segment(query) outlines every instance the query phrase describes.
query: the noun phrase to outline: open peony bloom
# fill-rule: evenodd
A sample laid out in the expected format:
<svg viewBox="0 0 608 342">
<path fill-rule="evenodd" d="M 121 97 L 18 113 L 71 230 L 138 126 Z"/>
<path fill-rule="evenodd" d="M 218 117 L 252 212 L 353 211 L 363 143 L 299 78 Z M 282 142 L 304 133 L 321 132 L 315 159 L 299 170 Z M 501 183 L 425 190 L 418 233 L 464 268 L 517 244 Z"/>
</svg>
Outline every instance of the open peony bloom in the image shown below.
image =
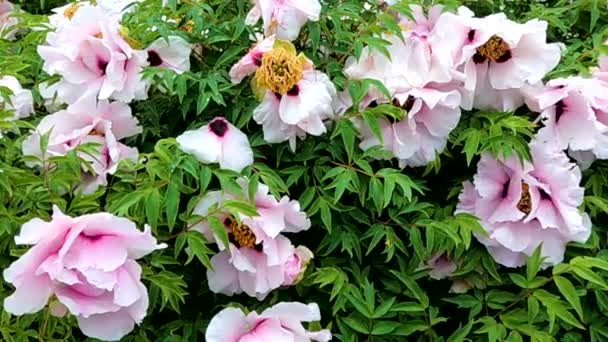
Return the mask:
<svg viewBox="0 0 608 342">
<path fill-rule="evenodd" d="M 324 330 L 312 332 L 307 330 L 303 327 L 302 322 L 312 322 L 321 320 L 318 304 L 306 304 L 295 302 L 281 302 L 265 310 L 260 314 L 254 311 L 246 315 L 240 309 L 229 307 L 224 309 L 214 316 L 207 327 L 205 338 L 207 342 L 278 342 L 289 341 L 308 342 L 312 341 L 325 342 L 331 340 L 331 334 L 328 330 Z"/>
<path fill-rule="evenodd" d="M 540 116 L 544 125 L 538 132 L 538 139 L 549 142 L 562 149 L 568 149 L 573 152 L 590 152 L 599 159 L 608 159 L 608 83 L 595 78 L 570 77 L 563 79 L 554 79 L 548 82 L 546 87 L 532 90 L 528 105 L 533 110 L 541 112 Z"/>
<path fill-rule="evenodd" d="M 73 218 L 65 215 L 55 206 L 51 222 L 35 218 L 24 224 L 19 235 L 15 237 L 15 243 L 34 246 L 2 272 L 4 279 L 15 286 L 15 292 L 4 300 L 4 310 L 15 315 L 34 313 L 42 309 L 54 294 L 60 304 L 55 303 L 52 311 L 59 316 L 66 309 L 77 318 L 79 327 L 85 335 L 103 340 L 116 341 L 126 335 L 145 318 L 148 305 L 148 296 L 146 288 L 140 281 L 141 269 L 136 260 L 158 249 L 165 248 L 165 244 L 157 244 L 147 225 L 144 232 L 139 231 L 132 221 L 106 213 L 89 214 Z"/>
<path fill-rule="evenodd" d="M 210 259 L 214 269 L 207 271 L 209 286 L 213 292 L 229 295 L 244 292 L 261 300 L 273 289 L 294 284 L 305 269 L 308 262 L 313 257 L 311 252 L 304 247 L 295 248 L 287 237 L 280 234 L 299 232 L 310 228 L 310 221 L 300 209 L 298 202 L 285 197 L 278 201 L 268 193 L 267 185 L 259 184 L 253 199 L 241 198 L 233 194 L 216 191 L 207 192 L 192 212 L 205 218 L 212 206 L 220 207 L 224 201 L 239 198 L 243 200 L 252 200 L 258 215 L 253 217 L 241 215 L 235 217 L 222 210 L 213 214 L 223 223 L 229 237 L 228 247 L 214 234 L 205 220 L 192 228 L 204 234 L 208 240 L 216 243 L 220 252 Z M 243 192 L 247 193 L 248 184 L 245 179 L 239 179 Z"/>
<path fill-rule="evenodd" d="M 245 22 L 249 25 L 255 24 L 261 17 L 263 21 L 265 34 L 267 36 L 276 35 L 277 38 L 292 41 L 298 38 L 300 30 L 308 20 L 317 21 L 319 18 L 321 6 L 318 0 L 253 0 L 254 4 L 253 8 L 249 12 Z"/>
<path fill-rule="evenodd" d="M 429 269 L 430 271 L 429 275 L 432 279 L 439 280 L 449 277 L 457 268 L 457 264 L 449 259 L 448 259 L 447 255 L 440 253 L 436 253 L 426 260 L 422 266 L 422 268 Z"/>
<path fill-rule="evenodd" d="M 84 143 L 94 143 L 98 144 L 97 150 L 99 154 L 95 156 L 79 152 L 80 157 L 89 162 L 95 174 L 91 174 L 88 170 L 83 170 L 83 178 L 78 188 L 86 194 L 94 191 L 101 185 L 107 185 L 107 175 L 115 172 L 120 161 L 124 159 L 136 160 L 138 153 L 137 148 L 131 148 L 119 142 L 118 140 L 138 134 L 141 130 L 136 119 L 131 114 L 130 106 L 120 102 L 96 101 L 94 97 L 88 97 L 72 105 L 66 109 L 44 117 L 38 125 L 34 133 L 25 140 L 22 147 L 24 155 L 36 156 L 42 161 L 43 155 L 50 156 L 60 156 Z M 40 151 L 40 142 L 41 136 L 50 132 L 47 151 Z M 34 163 L 29 166 L 37 165 Z"/>
<path fill-rule="evenodd" d="M 460 118 L 460 94 L 455 90 L 444 92 L 439 90 L 427 88 L 415 89 L 416 88 L 395 94 L 392 104 L 401 108 L 406 112 L 404 119 L 392 123 L 387 119 L 380 119 L 380 125 L 383 140 L 381 144 L 368 127 L 360 120 L 355 120 L 355 124 L 359 129 L 361 140 L 360 146 L 364 151 L 374 146 L 380 145 L 399 159 L 399 166 L 423 166 L 434 160 L 437 153 L 442 152 L 446 145 L 448 135 L 457 125 Z M 382 103 L 382 100 L 377 100 L 376 103 Z"/>
<path fill-rule="evenodd" d="M 472 12 L 465 7 L 460 7 L 458 14 L 444 13 L 438 18 L 431 40 L 433 46 L 437 47 L 439 54 L 448 54 L 453 56 L 454 62 L 464 74 L 463 100 L 462 108 L 494 109 L 506 111 L 514 110 L 523 104 L 523 97 L 518 89 L 527 84 L 537 84 L 551 70 L 558 64 L 561 53 L 561 46 L 557 43 L 546 43 L 547 23 L 536 19 L 520 24 L 509 20 L 504 13 L 498 13 L 482 18 L 474 18 Z"/>
<path fill-rule="evenodd" d="M 230 72 L 234 83 L 241 80 L 248 74 L 255 72 L 255 77 L 252 82 L 255 92 L 262 100 L 259 106 L 254 110 L 253 117 L 255 121 L 263 126 L 264 140 L 270 143 L 277 143 L 288 141 L 292 150 L 295 151 L 297 137 L 303 138 L 308 134 L 319 136 L 326 132 L 325 121 L 334 118 L 334 102 L 337 96 L 335 87 L 326 74 L 313 69 L 312 62 L 303 55 L 296 55 L 295 47 L 288 42 L 275 40 L 272 49 L 267 49 L 271 41 L 267 40 L 260 43 L 249 52 Z"/>
<path fill-rule="evenodd" d="M 516 267 L 524 264 L 526 255 L 530 256 L 538 246 L 542 244 L 541 256 L 546 258 L 542 266 L 546 267 L 563 261 L 565 246 L 570 241 L 585 242 L 591 233 L 591 223 L 587 214 L 579 212 L 578 207 L 583 201 L 584 190 L 579 184 L 581 180 L 581 173 L 578 167 L 570 162 L 567 156 L 553 144 L 536 141 L 530 144 L 532 162 L 524 162 L 523 166 L 515 155 L 503 160 L 496 160 L 489 154 L 482 155 L 473 183 L 466 182 L 456 212 L 466 212 L 478 217 L 488 236 L 476 235 L 477 239 L 484 244 L 497 262 L 508 267 Z"/>
<path fill-rule="evenodd" d="M 161 37 L 155 41 L 146 49 L 147 55 L 147 60 L 150 66 L 155 67 L 163 67 L 173 70 L 179 74 L 190 70 L 190 55 L 193 45 L 189 43 L 182 38 L 177 36 L 170 36 L 167 41 Z"/>
<path fill-rule="evenodd" d="M 100 99 L 112 99 L 128 102 L 138 99 L 145 99 L 147 95 L 148 84 L 141 79 L 140 72 L 143 66 L 147 65 L 147 54 L 143 51 L 133 49 L 128 43 L 120 32 L 120 28 L 117 17 L 109 15 L 100 7 L 85 6 L 77 7 L 68 22 L 54 32 L 47 33 L 47 45 L 39 46 L 38 51 L 44 61 L 43 69 L 50 74 L 57 74 L 63 76 L 56 86 L 58 98 L 64 102 L 70 104 L 75 102 L 80 98 L 92 93 Z"/>
<path fill-rule="evenodd" d="M 186 131 L 181 135 L 176 138 L 180 149 L 185 152 L 193 155 L 200 161 L 204 163 L 219 163 L 220 168 L 232 170 L 236 172 L 240 172 L 246 167 L 253 164 L 253 153 L 246 135 L 222 117 L 216 117 L 207 124 L 198 129 Z"/>
<path fill-rule="evenodd" d="M 387 48 L 390 54 L 391 60 L 379 52 L 365 48 L 360 59 L 351 58 L 347 61 L 344 73 L 351 79 L 373 79 L 383 82 L 393 98 L 387 100 L 376 88 L 369 91 L 360 104 L 360 110 L 380 104 L 390 104 L 404 110 L 404 117 L 398 120 L 383 118 L 378 119 L 382 135 L 382 144 L 372 133 L 363 120 L 355 119 L 354 122 L 359 131 L 361 139 L 360 147 L 365 150 L 373 146 L 380 145 L 399 159 L 400 166 L 422 166 L 434 160 L 437 154 L 444 150 L 449 133 L 456 127 L 459 121 L 461 96 L 457 89 L 458 83 L 458 75 L 449 56 L 437 54 L 430 43 L 435 24 L 440 17 L 441 6 L 432 7 L 427 18 L 419 6 L 411 6 L 414 20 L 401 19 L 401 24 L 405 41 L 393 35 L 386 37 L 391 43 Z"/>
<path fill-rule="evenodd" d="M 24 89 L 21 86 L 18 80 L 12 76 L 0 77 L 0 87 L 6 87 L 13 93 L 9 97 L 11 103 L 4 103 L 4 99 L 0 96 L 0 108 L 8 111 L 13 112 L 14 116 L 8 119 L 10 120 L 24 118 L 25 118 L 31 115 L 34 111 L 32 94 L 30 90 Z"/>
</svg>

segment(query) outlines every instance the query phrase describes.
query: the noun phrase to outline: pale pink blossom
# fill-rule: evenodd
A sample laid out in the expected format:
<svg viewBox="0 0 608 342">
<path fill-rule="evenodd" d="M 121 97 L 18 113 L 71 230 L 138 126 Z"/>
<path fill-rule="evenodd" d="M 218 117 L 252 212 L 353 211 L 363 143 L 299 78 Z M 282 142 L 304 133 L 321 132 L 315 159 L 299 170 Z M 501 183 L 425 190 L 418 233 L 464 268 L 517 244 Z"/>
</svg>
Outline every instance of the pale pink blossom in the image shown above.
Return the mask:
<svg viewBox="0 0 608 342">
<path fill-rule="evenodd" d="M 213 231 L 206 219 L 192 228 L 201 232 L 207 239 L 216 243 L 220 252 L 210 259 L 214 269 L 207 272 L 210 289 L 214 292 L 230 295 L 243 292 L 262 300 L 272 290 L 282 286 L 291 286 L 305 268 L 312 255 L 308 250 L 302 247 L 295 248 L 282 233 L 294 233 L 309 229 L 310 221 L 300 207 L 298 202 L 285 197 L 278 200 L 268 193 L 268 187 L 260 183 L 253 199 L 248 199 L 248 182 L 244 179 L 238 179 L 244 194 L 238 195 L 216 191 L 207 192 L 192 213 L 203 217 L 207 216 L 211 207 L 221 207 L 226 200 L 240 199 L 246 201 L 252 200 L 258 214 L 252 217 L 241 214 L 237 217 L 232 216 L 228 211 L 222 210 L 213 213 L 224 225 L 229 237 L 229 243 L 227 247 Z"/>
<path fill-rule="evenodd" d="M 431 42 L 436 23 L 441 17 L 442 6 L 431 6 L 427 17 L 420 6 L 411 5 L 413 20 L 401 19 L 403 40 L 393 34 L 382 37 L 392 43 L 387 48 L 391 58 L 387 58 L 382 53 L 365 48 L 360 59 L 351 58 L 347 60 L 344 72 L 348 78 L 357 80 L 374 79 L 382 82 L 392 96 L 389 100 L 375 87 L 370 88 L 360 104 L 359 111 L 363 111 L 367 106 L 381 104 L 391 104 L 402 109 L 404 113 L 403 119 L 378 118 L 383 142 L 374 136 L 363 120 L 355 118 L 354 122 L 359 131 L 361 140 L 360 147 L 364 150 L 380 145 L 398 159 L 400 166 L 422 166 L 434 160 L 437 154 L 442 152 L 446 145 L 449 134 L 459 123 L 461 95 L 458 91 L 461 76 L 456 70 L 450 54 L 438 54 Z M 351 103 L 342 99 L 336 103 L 341 112 Z"/>
<path fill-rule="evenodd" d="M 318 137 L 327 131 L 326 123 L 335 117 L 335 101 L 337 97 L 336 88 L 326 74 L 313 69 L 313 63 L 302 54 L 296 55 L 295 47 L 288 42 L 270 38 L 259 43 L 242 59 L 231 69 L 231 76 L 233 83 L 238 83 L 246 76 L 255 72 L 255 76 L 252 82 L 256 96 L 262 101 L 253 113 L 253 119 L 263 127 L 264 140 L 270 143 L 277 143 L 288 141 L 291 149 L 295 151 L 297 138 L 303 139 L 308 133 Z M 285 73 L 276 71 L 285 69 Z"/>
<path fill-rule="evenodd" d="M 43 68 L 48 74 L 59 74 L 62 78 L 57 84 L 57 96 L 64 102 L 70 104 L 90 93 L 101 99 L 112 99 L 128 102 L 134 100 L 145 99 L 147 95 L 148 83 L 141 79 L 140 74 L 142 67 L 148 65 L 146 51 L 136 50 L 130 47 L 119 32 L 119 24 L 117 19 L 107 15 L 100 7 L 84 6 L 76 11 L 70 20 L 55 32 L 47 33 L 47 45 L 38 46 L 38 52 L 44 60 Z"/>
<path fill-rule="evenodd" d="M 320 311 L 317 303 L 305 304 L 294 302 L 281 302 L 265 310 L 260 314 L 254 311 L 246 315 L 240 309 L 229 307 L 224 309 L 213 317 L 206 330 L 205 338 L 207 342 L 254 342 L 289 341 L 308 342 L 312 341 L 325 342 L 331 340 L 331 333 L 327 330 L 309 331 L 304 328 L 301 322 L 315 322 L 321 319 Z"/>
<path fill-rule="evenodd" d="M 13 94 L 8 96 L 11 103 L 5 103 L 3 98 L 0 96 L 0 108 L 3 108 L 8 111 L 13 113 L 13 117 L 10 117 L 9 120 L 19 119 L 29 117 L 34 111 L 32 94 L 30 90 L 24 89 L 16 78 L 12 76 L 0 77 L 0 87 L 7 87 Z"/>
<path fill-rule="evenodd" d="M 457 264 L 449 259 L 445 254 L 440 253 L 436 253 L 430 257 L 423 263 L 423 268 L 430 270 L 429 275 L 432 279 L 439 280 L 446 278 L 452 275 L 452 273 L 456 271 L 457 267 Z"/>
<path fill-rule="evenodd" d="M 283 95 L 269 91 L 265 91 L 262 103 L 253 111 L 253 119 L 263 127 L 264 140 L 270 143 L 277 143 L 288 141 L 292 151 L 295 151 L 297 138 L 303 139 L 308 134 L 318 137 L 328 131 L 324 122 L 336 118 L 333 105 L 337 94 L 334 85 L 324 73 L 312 70 L 302 72 L 302 78 L 290 91 Z"/>
<path fill-rule="evenodd" d="M 394 86 L 424 87 L 430 83 L 448 83 L 454 80 L 460 80 L 463 76 L 456 71 L 452 56 L 448 53 L 436 53 L 437 48 L 432 45 L 434 28 L 442 10 L 442 6 L 433 6 L 429 9 L 428 18 L 424 13 L 421 7 L 417 5 L 410 5 L 414 21 L 403 17 L 400 21 L 401 30 L 404 40 L 394 34 L 386 34 L 381 37 L 391 43 L 387 48 L 390 55 L 390 59 L 379 51 L 364 47 L 360 58 L 349 57 L 345 64 L 344 73 L 351 79 L 365 79 L 369 78 L 379 80 L 390 90 Z"/>
<path fill-rule="evenodd" d="M 246 77 L 252 74 L 260 67 L 263 53 L 272 49 L 276 38 L 272 36 L 257 42 L 244 57 L 239 60 L 230 70 L 229 74 L 231 78 L 231 82 L 234 84 L 238 84 Z"/>
<path fill-rule="evenodd" d="M 557 43 L 546 43 L 547 22 L 534 19 L 522 24 L 511 21 L 502 12 L 482 18 L 473 17 L 473 12 L 462 6 L 456 14 L 444 12 L 438 19 L 430 41 L 440 54 L 452 55 L 454 63 L 464 75 L 464 80 L 462 108 L 495 109 L 506 111 L 514 110 L 523 104 L 523 96 L 516 91 L 525 85 L 538 83 L 544 76 L 558 64 L 561 53 L 561 45 Z"/>
<path fill-rule="evenodd" d="M 236 172 L 240 172 L 246 167 L 253 164 L 253 152 L 246 135 L 222 117 L 216 117 L 207 124 L 197 129 L 187 131 L 176 138 L 181 150 L 192 155 L 203 163 L 219 163 L 220 168 L 232 170 Z"/>
<path fill-rule="evenodd" d="M 476 238 L 485 246 L 497 262 L 508 267 L 521 266 L 525 261 L 525 256 L 530 256 L 538 246 L 542 244 L 541 255 L 546 258 L 543 264 L 544 268 L 562 262 L 566 244 L 572 241 L 585 242 L 591 233 L 591 223 L 587 214 L 579 212 L 578 208 L 583 200 L 584 190 L 579 184 L 581 180 L 581 173 L 577 166 L 570 162 L 567 156 L 553 144 L 536 141 L 530 144 L 532 161 L 521 163 L 515 155 L 505 159 L 496 160 L 489 154 L 482 155 L 473 183 L 465 182 L 463 191 L 460 196 L 457 211 L 472 214 L 478 217 L 482 226 L 487 231 L 487 237 L 476 233 Z"/>
<path fill-rule="evenodd" d="M 254 5 L 248 14 L 245 23 L 252 26 L 262 18 L 266 36 L 276 35 L 277 38 L 292 41 L 297 38 L 301 29 L 307 21 L 318 21 L 321 9 L 321 6 L 318 0 L 252 0 Z"/>
<path fill-rule="evenodd" d="M 83 171 L 83 177 L 79 189 L 85 193 L 94 192 L 99 186 L 107 184 L 107 175 L 116 172 L 119 161 L 126 159 L 136 161 L 138 153 L 136 148 L 127 147 L 118 140 L 139 134 L 142 130 L 137 121 L 131 114 L 130 106 L 120 102 L 98 101 L 93 97 L 83 99 L 63 110 L 47 116 L 42 119 L 33 133 L 23 143 L 22 148 L 24 155 L 37 156 L 41 162 L 45 159 L 52 156 L 61 156 L 80 145 L 86 143 L 96 143 L 98 154 L 93 156 L 79 151 L 79 157 L 89 162 L 94 174 L 90 173 L 87 169 Z M 43 134 L 50 134 L 46 151 L 40 150 L 40 139 Z M 29 163 L 30 167 L 41 163 Z"/>
<path fill-rule="evenodd" d="M 608 159 L 608 83 L 596 78 L 584 78 L 575 76 L 567 78 L 555 79 L 548 82 L 544 88 L 537 88 L 528 92 L 533 94 L 528 97 L 528 106 L 533 110 L 540 112 L 540 116 L 543 126 L 538 133 L 538 139 L 555 145 L 561 149 L 567 149 L 574 152 L 590 152 L 600 159 Z"/>
<path fill-rule="evenodd" d="M 161 37 L 155 41 L 146 49 L 147 55 L 147 60 L 150 66 L 167 68 L 172 70 L 179 74 L 190 70 L 190 55 L 193 45 L 189 43 L 182 38 L 177 36 L 171 36 L 166 40 Z"/>
<path fill-rule="evenodd" d="M 35 313 L 42 309 L 54 294 L 61 305 L 54 304 L 54 314 L 61 315 L 64 306 L 77 320 L 80 330 L 87 336 L 110 341 L 117 341 L 130 332 L 146 315 L 148 304 L 147 290 L 140 280 L 141 268 L 135 260 L 167 245 L 157 243 L 148 226 L 141 232 L 130 220 L 105 213 L 90 214 L 73 218 L 65 215 L 55 206 L 51 222 L 35 218 L 24 224 L 19 235 L 14 238 L 18 245 L 34 245 L 3 272 L 4 280 L 15 286 L 15 292 L 4 300 L 4 310 L 15 315 Z"/>
<path fill-rule="evenodd" d="M 382 136 L 382 143 L 374 136 L 369 128 L 360 120 L 356 120 L 355 124 L 359 129 L 361 140 L 360 147 L 364 150 L 380 145 L 386 150 L 391 152 L 399 161 L 400 166 L 423 166 L 434 160 L 437 154 L 443 151 L 446 145 L 449 133 L 456 127 L 460 118 L 460 94 L 455 90 L 445 92 L 429 88 L 415 88 L 411 89 L 404 89 L 394 95 L 393 103 L 406 111 L 405 118 L 392 123 L 383 118 L 379 119 Z M 384 102 L 380 99 L 376 103 Z"/>
</svg>

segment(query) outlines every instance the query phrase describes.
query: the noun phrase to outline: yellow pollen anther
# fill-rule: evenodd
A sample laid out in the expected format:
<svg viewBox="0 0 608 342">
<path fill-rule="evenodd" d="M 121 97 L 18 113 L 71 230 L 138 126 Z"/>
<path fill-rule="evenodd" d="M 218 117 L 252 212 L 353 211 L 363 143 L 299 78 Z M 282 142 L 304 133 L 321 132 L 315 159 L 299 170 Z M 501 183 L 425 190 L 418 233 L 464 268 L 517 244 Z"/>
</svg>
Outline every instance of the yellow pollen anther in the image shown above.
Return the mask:
<svg viewBox="0 0 608 342">
<path fill-rule="evenodd" d="M 481 46 L 476 49 L 477 53 L 487 59 L 494 62 L 498 60 L 506 54 L 510 49 L 509 45 L 501 38 L 495 35 L 486 42 Z"/>
<path fill-rule="evenodd" d="M 247 247 L 252 248 L 255 246 L 256 238 L 254 234 L 249 227 L 240 223 L 236 220 L 232 220 L 230 224 L 231 232 L 234 238 L 235 244 L 239 247 Z"/>
<path fill-rule="evenodd" d="M 103 35 L 100 31 L 100 33 L 98 33 L 92 36 L 99 39 L 101 39 L 103 38 Z"/>
<path fill-rule="evenodd" d="M 75 3 L 73 3 L 65 9 L 63 13 L 63 16 L 71 20 L 81 5 L 82 4 Z"/>
<path fill-rule="evenodd" d="M 279 47 L 273 49 L 264 53 L 261 61 L 261 65 L 256 72 L 256 78 L 259 86 L 266 88 L 275 93 L 283 95 L 291 89 L 301 80 L 303 68 L 302 61 L 295 55 L 296 54 Z"/>
<path fill-rule="evenodd" d="M 528 184 L 522 182 L 521 189 L 522 187 L 522 194 L 520 199 L 517 205 L 518 210 L 528 215 L 531 211 L 531 199 Z"/>
</svg>

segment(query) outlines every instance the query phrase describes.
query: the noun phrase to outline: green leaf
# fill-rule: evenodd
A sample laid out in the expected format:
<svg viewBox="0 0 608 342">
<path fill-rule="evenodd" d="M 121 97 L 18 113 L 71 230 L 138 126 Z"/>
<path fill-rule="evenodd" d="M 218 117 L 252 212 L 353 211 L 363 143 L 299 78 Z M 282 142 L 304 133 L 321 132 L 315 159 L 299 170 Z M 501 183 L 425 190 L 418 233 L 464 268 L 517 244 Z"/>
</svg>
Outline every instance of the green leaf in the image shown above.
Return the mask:
<svg viewBox="0 0 608 342">
<path fill-rule="evenodd" d="M 368 111 L 364 111 L 362 114 L 363 120 L 364 118 L 365 123 L 370 130 L 374 136 L 380 143 L 381 144 L 383 143 L 383 139 L 381 129 L 379 124 L 378 119 L 372 112 Z"/>
<path fill-rule="evenodd" d="M 401 323 L 393 321 L 374 320 L 373 324 L 373 328 L 371 332 L 371 335 L 381 336 L 383 335 L 387 335 L 391 333 L 401 325 Z"/>
<path fill-rule="evenodd" d="M 608 289 L 608 285 L 601 276 L 595 273 L 590 269 L 580 264 L 576 264 L 571 266 L 574 273 L 582 278 L 591 282 L 603 288 L 604 289 Z"/>
<path fill-rule="evenodd" d="M 180 199 L 180 192 L 175 184 L 171 183 L 167 188 L 165 195 L 165 210 L 167 217 L 167 221 L 170 233 L 174 227 L 176 223 L 177 218 Z"/>
<path fill-rule="evenodd" d="M 418 299 L 422 305 L 426 308 L 429 304 L 429 299 L 425 292 L 421 289 L 414 279 L 406 275 L 393 270 L 389 271 L 405 285 L 412 294 L 413 294 L 414 298 Z"/>
<path fill-rule="evenodd" d="M 534 251 L 533 255 L 527 258 L 526 270 L 527 280 L 529 283 L 535 277 L 540 268 L 541 263 L 544 258 L 541 257 L 542 244 L 539 244 Z"/>
<path fill-rule="evenodd" d="M 460 327 L 453 334 L 448 337 L 447 342 L 460 342 L 465 341 L 465 339 L 471 330 L 473 325 L 473 321 L 469 321 L 469 323 L 464 326 Z"/>
<path fill-rule="evenodd" d="M 210 262 L 209 255 L 213 255 L 215 253 L 207 247 L 205 239 L 203 235 L 199 232 L 194 230 L 187 231 L 187 239 L 189 250 L 189 257 L 186 264 L 189 264 L 195 256 L 207 269 L 214 269 Z"/>
<path fill-rule="evenodd" d="M 156 287 L 160 290 L 162 302 L 160 311 L 162 311 L 166 304 L 168 303 L 173 310 L 178 313 L 180 312 L 179 303 L 184 303 L 184 297 L 189 293 L 184 289 L 188 287 L 181 277 L 169 271 L 162 271 L 157 274 L 149 275 L 145 276 L 145 279 L 149 281 L 152 287 Z"/>
<path fill-rule="evenodd" d="M 147 222 L 149 224 L 154 228 L 157 226 L 161 208 L 161 204 L 162 198 L 160 193 L 157 188 L 153 188 L 148 194 L 145 199 L 145 210 Z"/>
<path fill-rule="evenodd" d="M 224 224 L 220 221 L 218 217 L 214 216 L 210 216 L 206 218 L 209 226 L 215 237 L 219 239 L 219 240 L 226 249 L 229 245 L 229 238 L 228 233 Z"/>
<path fill-rule="evenodd" d="M 383 201 L 384 197 L 383 186 L 382 182 L 377 178 L 374 177 L 370 179 L 369 185 L 369 189 L 368 193 L 379 213 L 383 207 Z"/>
<path fill-rule="evenodd" d="M 574 285 L 567 279 L 563 277 L 559 276 L 554 276 L 554 281 L 558 288 L 560 292 L 564 297 L 572 306 L 575 310 L 581 320 L 584 320 L 583 315 L 583 311 L 580 299 L 577 294 Z"/>
</svg>

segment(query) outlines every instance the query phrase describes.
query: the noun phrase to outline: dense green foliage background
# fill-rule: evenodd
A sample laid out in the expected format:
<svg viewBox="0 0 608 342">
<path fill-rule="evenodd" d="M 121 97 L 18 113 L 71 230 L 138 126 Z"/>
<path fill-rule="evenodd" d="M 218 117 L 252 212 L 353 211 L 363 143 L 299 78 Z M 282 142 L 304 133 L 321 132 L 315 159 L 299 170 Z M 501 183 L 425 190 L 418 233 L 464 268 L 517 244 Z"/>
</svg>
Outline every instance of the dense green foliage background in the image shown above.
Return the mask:
<svg viewBox="0 0 608 342">
<path fill-rule="evenodd" d="M 24 121 L 0 122 L 5 137 L 0 138 L 0 268 L 4 268 L 25 250 L 14 247 L 13 237 L 23 223 L 34 217 L 48 218 L 55 203 L 72 216 L 105 211 L 130 218 L 140 226 L 151 224 L 155 236 L 170 247 L 143 260 L 144 280 L 152 299 L 147 319 L 124 341 L 202 341 L 207 323 L 223 306 L 235 302 L 251 310 L 262 309 L 280 301 L 318 302 L 322 310 L 322 326 L 331 328 L 335 341 L 608 341 L 608 250 L 605 223 L 608 210 L 608 162 L 598 161 L 584 173 L 585 207 L 593 219 L 593 234 L 587 243 L 569 246 L 564 264 L 539 272 L 539 257 L 532 257 L 524 269 L 499 268 L 471 233 L 481 229 L 473 217 L 453 214 L 462 181 L 471 178 L 481 151 L 516 153 L 525 158 L 536 115 L 522 108 L 516 113 L 465 112 L 444 153 L 429 167 L 399 169 L 396 162 L 375 160 L 379 150 L 360 151 L 354 128 L 347 117 L 383 114 L 349 112 L 335 123 L 328 134 L 300 141 L 295 154 L 284 144 L 269 145 L 263 141 L 261 127 L 250 119 L 256 104 L 247 81 L 235 86 L 230 83 L 227 70 L 250 48 L 253 29 L 243 23 L 251 4 L 246 0 L 209 0 L 171 1 L 164 9 L 157 0 L 144 1 L 122 19 L 131 36 L 147 45 L 160 35 L 176 34 L 199 46 L 192 56 L 192 70 L 181 75 L 150 68 L 145 75 L 155 80 L 149 99 L 130 105 L 145 131 L 125 142 L 140 149 L 139 163 L 124 162 L 107 187 L 85 197 L 64 190 L 80 178 L 80 162 L 75 153 L 49 159 L 57 167 L 51 171 L 26 168 L 20 145 L 29 131 L 46 113 L 35 87 L 50 77 L 42 72 L 36 46 L 43 43 L 46 31 L 34 30 L 51 10 L 66 1 L 22 0 L 20 4 L 25 11 L 20 24 L 25 29 L 15 42 L 0 41 L 0 74 L 12 74 L 35 93 L 36 115 Z M 187 231 L 199 218 L 190 214 L 194 205 L 207 190 L 234 188 L 237 174 L 202 164 L 177 149 L 174 138 L 188 128 L 195 128 L 216 116 L 224 116 L 250 136 L 257 163 L 244 171 L 254 180 L 267 184 L 274 194 L 298 199 L 314 224 L 310 230 L 290 237 L 295 245 L 304 244 L 316 253 L 303 281 L 289 289 L 273 291 L 262 303 L 245 295 L 230 297 L 209 293 L 204 272 L 214 251 L 199 233 Z M 382 50 L 384 42 L 376 36 L 397 26 L 387 10 L 408 13 L 407 3 L 431 5 L 432 1 L 404 1 L 389 7 L 357 0 L 325 0 L 320 21 L 307 24 L 295 44 L 322 71 L 328 74 L 338 88 L 362 95 L 370 84 L 348 81 L 341 72 L 346 58 L 360 53 L 364 45 Z M 517 22 L 538 18 L 549 22 L 548 40 L 564 42 L 567 48 L 559 66 L 547 78 L 589 73 L 608 35 L 608 6 L 602 0 L 480 1 L 437 1 L 451 8 L 466 4 L 479 16 L 501 11 Z M 0 333 L 4 341 L 84 341 L 73 319 L 56 319 L 45 310 L 35 315 L 12 317 L 3 311 L 0 320 Z M 466 279 L 476 286 L 465 294 L 449 293 L 451 280 L 434 281 L 418 266 L 431 255 L 441 251 L 460 263 L 454 279 Z M 8 284 L 2 283 L 0 299 L 14 291 Z M 177 23 L 166 22 L 162 16 L 177 19 Z"/>
</svg>

